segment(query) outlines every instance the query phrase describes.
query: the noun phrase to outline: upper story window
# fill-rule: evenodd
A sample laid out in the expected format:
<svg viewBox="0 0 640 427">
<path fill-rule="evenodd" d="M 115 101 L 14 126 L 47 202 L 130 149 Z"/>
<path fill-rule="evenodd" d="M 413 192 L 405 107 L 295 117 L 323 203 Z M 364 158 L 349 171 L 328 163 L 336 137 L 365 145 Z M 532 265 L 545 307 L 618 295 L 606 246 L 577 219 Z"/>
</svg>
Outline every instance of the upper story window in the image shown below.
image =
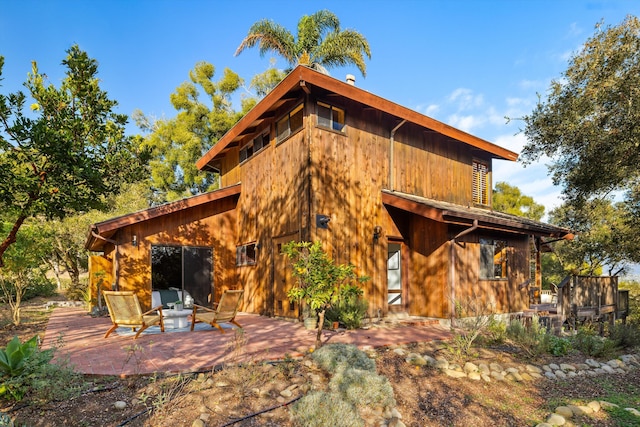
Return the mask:
<svg viewBox="0 0 640 427">
<path fill-rule="evenodd" d="M 318 102 L 317 107 L 318 125 L 324 127 L 334 130 L 342 132 L 344 131 L 345 123 L 345 112 L 344 110 L 328 104 L 322 102 Z"/>
<path fill-rule="evenodd" d="M 300 104 L 290 112 L 283 117 L 277 121 L 276 127 L 277 141 L 279 142 L 285 139 L 294 133 L 302 128 L 303 124 L 303 104 Z"/>
<path fill-rule="evenodd" d="M 240 162 L 246 160 L 251 157 L 258 152 L 269 145 L 269 133 L 264 133 L 257 137 L 247 144 L 240 150 L 239 157 Z"/>
<path fill-rule="evenodd" d="M 489 167 L 487 163 L 474 160 L 473 163 L 473 170 L 472 195 L 474 203 L 489 206 L 489 190 L 490 186 L 489 179 Z"/>
<path fill-rule="evenodd" d="M 257 255 L 257 250 L 256 252 L 257 244 L 252 242 L 251 244 L 247 244 L 236 247 L 236 266 L 256 265 Z"/>
<path fill-rule="evenodd" d="M 498 240 L 486 239 L 480 238 L 480 279 L 500 279 L 507 278 L 507 253 L 508 249 L 507 242 L 503 240 Z"/>
</svg>

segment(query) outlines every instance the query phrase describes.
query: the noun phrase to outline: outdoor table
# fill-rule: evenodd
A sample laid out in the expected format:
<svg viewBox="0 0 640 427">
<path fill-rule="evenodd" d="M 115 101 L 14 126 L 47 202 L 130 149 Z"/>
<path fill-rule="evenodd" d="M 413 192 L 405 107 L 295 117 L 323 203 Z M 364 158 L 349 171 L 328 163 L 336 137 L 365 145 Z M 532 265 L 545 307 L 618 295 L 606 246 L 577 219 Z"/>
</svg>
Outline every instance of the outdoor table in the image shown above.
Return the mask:
<svg viewBox="0 0 640 427">
<path fill-rule="evenodd" d="M 192 313 L 193 309 L 187 309 L 177 310 L 173 308 L 163 310 L 164 325 L 166 329 L 167 328 L 171 329 L 186 328 L 188 324 L 188 318 Z"/>
</svg>

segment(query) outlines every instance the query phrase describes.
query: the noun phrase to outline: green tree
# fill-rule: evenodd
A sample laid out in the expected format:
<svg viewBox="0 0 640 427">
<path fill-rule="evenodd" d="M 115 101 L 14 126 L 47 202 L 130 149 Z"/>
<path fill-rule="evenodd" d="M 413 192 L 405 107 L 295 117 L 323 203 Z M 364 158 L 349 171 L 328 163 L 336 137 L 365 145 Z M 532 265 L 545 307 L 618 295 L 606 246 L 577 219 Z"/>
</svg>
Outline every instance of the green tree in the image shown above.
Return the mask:
<svg viewBox="0 0 640 427">
<path fill-rule="evenodd" d="M 629 213 L 624 203 L 613 203 L 607 199 L 595 199 L 584 202 L 584 207 L 577 208 L 571 204 L 565 204 L 553 210 L 550 214 L 550 222 L 579 232 L 572 242 L 558 242 L 554 244 L 554 252 L 565 273 L 592 275 L 602 274 L 617 275 L 623 272 L 630 262 L 638 262 L 638 254 L 635 250 L 636 238 L 627 220 Z"/>
<path fill-rule="evenodd" d="M 512 186 L 505 182 L 498 182 L 493 192 L 493 208 L 498 211 L 535 220 L 539 221 L 544 214 L 545 206 L 535 203 L 532 197 L 522 194 L 518 187 Z"/>
<path fill-rule="evenodd" d="M 620 25 L 604 28 L 602 22 L 596 26 L 595 34 L 585 42 L 581 50 L 570 59 L 568 68 L 560 78 L 552 82 L 547 99 L 539 102 L 531 114 L 524 117 L 525 126 L 524 132 L 529 140 L 522 152 L 522 158 L 526 164 L 535 161 L 544 155 L 551 158 L 550 171 L 555 183 L 562 185 L 568 201 L 578 205 L 589 198 L 606 196 L 617 190 L 630 190 L 637 186 L 640 178 L 640 60 L 640 20 L 634 16 L 628 16 Z"/>
<path fill-rule="evenodd" d="M 3 256 L 9 247 L 16 242 L 18 231 L 27 219 L 33 217 L 62 218 L 74 212 L 104 208 L 104 196 L 118 191 L 123 183 L 135 179 L 144 174 L 145 153 L 136 151 L 139 142 L 124 135 L 127 116 L 112 112 L 118 102 L 109 99 L 106 93 L 99 86 L 97 62 L 76 46 L 71 46 L 62 64 L 68 69 L 59 89 L 46 82 L 46 75 L 40 72 L 35 61 L 25 84 L 33 101 L 30 113 L 25 113 L 26 95 L 20 91 L 6 95 L 0 95 L 0 208 L 12 224 L 4 239 L 0 243 L 0 268 L 3 264 Z M 0 74 L 5 59 L 0 56 Z"/>
<path fill-rule="evenodd" d="M 308 66 L 326 73 L 327 68 L 350 65 L 354 65 L 359 69 L 363 76 L 366 76 L 365 56 L 370 59 L 371 55 L 369 44 L 363 35 L 353 30 L 341 30 L 338 16 L 327 10 L 322 10 L 310 15 L 305 15 L 298 21 L 297 37 L 281 25 L 266 19 L 254 23 L 236 51 L 235 55 L 239 55 L 245 48 L 251 48 L 257 45 L 262 56 L 271 50 L 284 58 L 292 68 L 299 64 Z"/>
<path fill-rule="evenodd" d="M 250 98 L 242 100 L 242 111 L 237 112 L 232 108 L 231 97 L 241 86 L 243 81 L 238 75 L 229 69 L 225 69 L 222 77 L 218 82 L 212 81 L 216 70 L 212 64 L 200 61 L 189 73 L 189 80 L 182 83 L 170 97 L 172 105 L 178 112 L 177 116 L 171 119 L 153 119 L 145 116 L 139 111 L 134 112 L 134 118 L 141 129 L 148 133 L 141 145 L 152 153 L 151 168 L 151 182 L 155 192 L 154 203 L 174 200 L 208 191 L 217 188 L 216 174 L 197 170 L 196 161 L 203 155 L 250 109 L 255 105 L 255 99 Z M 208 105 L 200 99 L 200 90 L 208 97 Z"/>
<path fill-rule="evenodd" d="M 139 182 L 124 185 L 120 193 L 111 196 L 105 201 L 106 211 L 94 210 L 74 214 L 61 219 L 54 219 L 42 222 L 38 226 L 42 234 L 50 237 L 45 248 L 49 249 L 43 255 L 43 260 L 56 275 L 59 290 L 61 290 L 61 275 L 67 273 L 71 283 L 68 290 L 73 298 L 86 287 L 86 283 L 81 283 L 80 278 L 81 274 L 87 271 L 88 255 L 84 247 L 87 231 L 90 225 L 113 217 L 148 208 L 148 200 L 150 199 L 148 182 L 144 180 Z"/>
<path fill-rule="evenodd" d="M 30 289 L 47 283 L 43 261 L 48 249 L 47 244 L 52 237 L 44 233 L 36 224 L 28 223 L 23 226 L 21 231 L 16 237 L 16 242 L 9 247 L 5 254 L 4 264 L 0 272 L 0 291 L 5 302 L 7 302 L 11 311 L 13 324 L 17 326 L 21 323 L 21 303 Z M 0 230 L 4 233 L 13 225 L 7 223 L 5 228 L 0 222 Z"/>
<path fill-rule="evenodd" d="M 316 349 L 322 347 L 321 337 L 326 311 L 332 304 L 337 303 L 342 285 L 352 284 L 357 280 L 364 281 L 369 278 L 356 276 L 355 267 L 351 264 L 336 265 L 333 260 L 322 248 L 321 242 L 297 242 L 293 241 L 283 246 L 282 251 L 290 260 L 292 267 L 292 274 L 298 281 L 297 285 L 289 290 L 288 297 L 292 300 L 305 302 L 318 317 L 316 344 Z"/>
</svg>

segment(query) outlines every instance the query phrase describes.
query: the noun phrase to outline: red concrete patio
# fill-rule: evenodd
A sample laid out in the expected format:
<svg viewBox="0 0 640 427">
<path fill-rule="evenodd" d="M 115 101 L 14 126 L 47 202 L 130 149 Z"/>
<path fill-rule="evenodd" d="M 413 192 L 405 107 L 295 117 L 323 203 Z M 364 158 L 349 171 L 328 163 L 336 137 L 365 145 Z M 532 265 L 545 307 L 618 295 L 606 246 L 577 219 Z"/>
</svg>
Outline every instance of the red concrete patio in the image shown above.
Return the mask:
<svg viewBox="0 0 640 427">
<path fill-rule="evenodd" d="M 102 338 L 111 325 L 109 317 L 95 318 L 88 315 L 85 310 L 74 308 L 55 308 L 48 323 L 43 344 L 45 348 L 62 344 L 57 353 L 58 358 L 67 357 L 77 371 L 87 374 L 128 376 L 138 374 L 192 372 L 207 370 L 224 363 L 283 359 L 286 355 L 299 356 L 314 346 L 316 332 L 307 330 L 299 323 L 244 313 L 240 313 L 236 319 L 243 327 L 242 333 L 236 333 L 230 328 L 224 335 L 214 328 L 191 332 L 142 333 L 137 340 L 114 332 L 106 339 Z M 347 343 L 355 345 L 362 349 L 447 339 L 450 335 L 448 329 L 439 325 L 419 324 L 402 324 L 349 331 L 323 331 L 322 343 Z"/>
</svg>

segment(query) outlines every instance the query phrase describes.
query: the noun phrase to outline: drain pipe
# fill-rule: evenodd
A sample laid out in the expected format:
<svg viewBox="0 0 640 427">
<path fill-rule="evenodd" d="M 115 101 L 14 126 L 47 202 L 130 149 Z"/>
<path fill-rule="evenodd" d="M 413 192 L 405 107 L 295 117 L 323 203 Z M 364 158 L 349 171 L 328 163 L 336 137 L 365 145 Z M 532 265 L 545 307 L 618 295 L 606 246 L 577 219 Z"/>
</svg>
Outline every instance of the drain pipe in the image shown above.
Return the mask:
<svg viewBox="0 0 640 427">
<path fill-rule="evenodd" d="M 395 191 L 395 183 L 393 171 L 394 159 L 394 137 L 397 130 L 408 121 L 404 118 L 400 123 L 393 128 L 390 133 L 390 140 L 389 163 L 389 191 Z"/>
<path fill-rule="evenodd" d="M 106 238 L 100 235 L 92 228 L 91 231 L 91 235 L 96 238 L 112 244 L 114 245 L 114 261 L 115 277 L 114 276 L 115 289 L 113 290 L 118 290 L 119 286 L 119 258 L 118 243 L 114 240 Z"/>
<path fill-rule="evenodd" d="M 455 245 L 456 240 L 474 231 L 478 228 L 478 220 L 474 219 L 472 226 L 462 231 L 450 240 L 450 268 L 449 272 L 450 290 L 450 307 L 451 327 L 455 326 L 455 281 L 456 277 L 455 270 L 456 266 Z"/>
</svg>

